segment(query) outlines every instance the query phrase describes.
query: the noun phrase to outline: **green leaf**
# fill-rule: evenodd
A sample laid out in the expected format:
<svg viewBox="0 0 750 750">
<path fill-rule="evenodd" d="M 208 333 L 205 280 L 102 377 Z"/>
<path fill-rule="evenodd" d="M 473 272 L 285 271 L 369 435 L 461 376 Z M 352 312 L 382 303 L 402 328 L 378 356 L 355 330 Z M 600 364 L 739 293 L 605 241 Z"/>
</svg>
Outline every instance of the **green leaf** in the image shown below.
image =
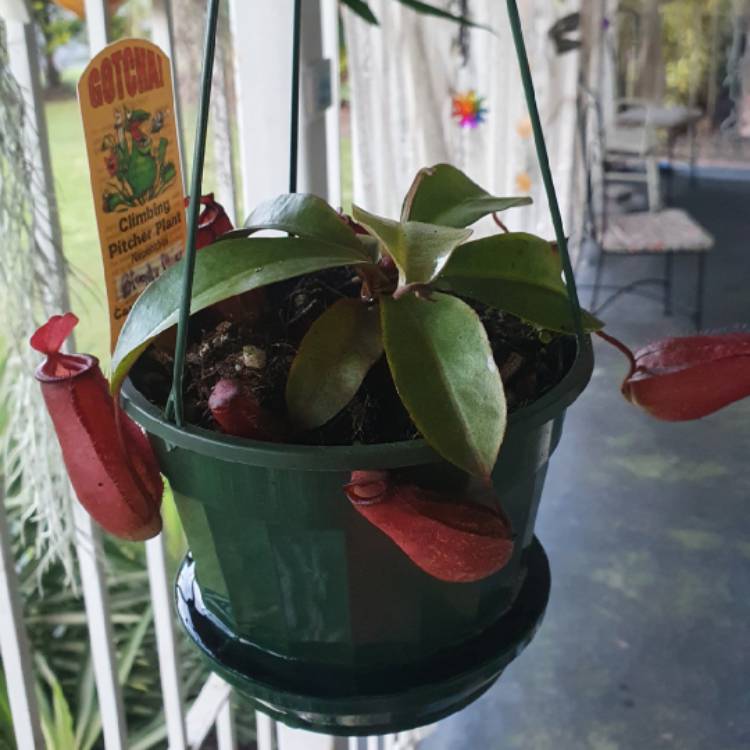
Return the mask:
<svg viewBox="0 0 750 750">
<path fill-rule="evenodd" d="M 452 296 L 436 293 L 430 301 L 409 294 L 398 300 L 386 297 L 380 300 L 385 351 L 398 393 L 413 421 L 429 444 L 447 460 L 471 474 L 488 476 L 494 466 L 506 427 L 507 408 L 502 383 L 484 327 L 478 316 L 466 303 Z"/>
<path fill-rule="evenodd" d="M 41 686 L 37 684 L 37 695 L 40 708 L 40 717 L 42 725 L 42 730 L 47 748 L 69 748 L 75 750 L 76 743 L 71 712 L 59 681 L 41 654 L 35 654 L 36 665 L 42 677 L 47 684 L 51 693 L 52 701 L 51 706 Z"/>
<path fill-rule="evenodd" d="M 290 370 L 286 391 L 286 399 L 290 416 L 302 429 L 313 429 L 326 423 L 346 406 L 355 395 L 367 373 L 384 352 L 378 311 L 367 306 L 357 299 L 341 299 L 331 306 L 313 324 L 305 336 Z"/>
<path fill-rule="evenodd" d="M 7 691 L 7 686 L 5 677 L 1 664 L 0 666 L 0 750 L 15 750 L 16 746 L 13 740 L 13 723 Z"/>
<path fill-rule="evenodd" d="M 416 11 L 421 14 L 430 15 L 460 23 L 470 27 L 492 31 L 491 27 L 473 22 L 467 16 L 456 15 L 434 6 L 420 0 L 397 0 L 404 5 Z"/>
<path fill-rule="evenodd" d="M 153 609 L 149 603 L 138 624 L 134 627 L 129 635 L 124 654 L 120 655 L 120 661 L 118 669 L 118 681 L 122 687 L 127 683 L 134 665 L 135 661 L 153 618 Z"/>
<path fill-rule="evenodd" d="M 96 711 L 96 691 L 92 660 L 89 652 L 79 678 L 77 689 L 77 704 L 78 708 L 75 721 L 76 735 L 76 746 L 82 750 L 89 750 L 95 743 L 101 731 L 101 722 Z"/>
<path fill-rule="evenodd" d="M 401 223 L 377 216 L 353 206 L 353 218 L 367 228 L 386 248 L 399 269 L 399 286 L 430 283 L 440 274 L 454 250 L 472 234 L 472 230 L 451 228 L 411 221 Z"/>
<path fill-rule="evenodd" d="M 362 0 L 341 0 L 342 3 L 351 9 L 354 13 L 373 25 L 378 25 L 378 20 L 367 3 Z"/>
<path fill-rule="evenodd" d="M 435 285 L 441 289 L 465 296 L 491 306 L 511 313 L 535 325 L 550 330 L 565 333 L 574 333 L 573 315 L 567 291 L 562 279 L 562 268 L 559 252 L 554 245 L 541 238 L 525 233 L 511 233 L 489 237 L 463 245 L 451 258 Z M 583 310 L 583 323 L 587 331 L 599 330 L 604 324 L 589 313 Z"/>
<path fill-rule="evenodd" d="M 527 197 L 494 197 L 471 180 L 463 172 L 448 164 L 439 164 L 432 167 L 422 169 L 417 175 L 405 199 L 402 211 L 402 221 L 410 220 L 452 227 L 466 227 L 491 213 L 503 211 L 510 208 L 532 204 L 532 200 Z"/>
<path fill-rule="evenodd" d="M 285 194 L 261 204 L 252 212 L 246 221 L 244 228 L 233 233 L 232 237 L 268 229 L 279 230 L 299 237 L 329 242 L 361 250 L 362 245 L 353 229 L 346 224 L 335 210 L 319 197 L 308 194 Z"/>
<path fill-rule="evenodd" d="M 279 237 L 230 240 L 221 240 L 197 252 L 191 312 L 197 312 L 218 302 L 249 290 L 294 277 L 328 268 L 369 262 L 366 251 L 336 244 L 304 239 Z M 145 289 L 132 308 L 122 329 L 112 359 L 112 389 L 117 390 L 130 368 L 154 337 L 177 322 L 181 298 L 184 260 L 168 269 Z"/>
</svg>

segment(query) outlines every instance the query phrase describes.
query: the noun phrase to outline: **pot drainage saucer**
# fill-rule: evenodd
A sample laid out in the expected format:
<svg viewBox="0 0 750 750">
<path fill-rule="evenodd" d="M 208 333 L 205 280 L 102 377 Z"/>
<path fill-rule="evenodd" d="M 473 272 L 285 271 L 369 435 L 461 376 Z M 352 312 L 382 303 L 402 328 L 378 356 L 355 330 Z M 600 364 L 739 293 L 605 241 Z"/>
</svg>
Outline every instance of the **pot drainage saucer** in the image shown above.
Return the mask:
<svg viewBox="0 0 750 750">
<path fill-rule="evenodd" d="M 176 588 L 178 617 L 190 636 L 216 672 L 252 702 L 257 709 L 290 726 L 328 734 L 352 736 L 394 733 L 433 723 L 467 706 L 493 685 L 507 665 L 517 657 L 533 638 L 542 620 L 549 596 L 550 582 L 549 564 L 542 545 L 535 538 L 526 553 L 527 575 L 514 604 L 500 619 L 478 636 L 415 665 L 395 665 L 374 669 L 322 665 L 272 653 L 234 636 L 228 628 L 206 608 L 195 575 L 195 565 L 188 555 L 179 570 Z"/>
</svg>

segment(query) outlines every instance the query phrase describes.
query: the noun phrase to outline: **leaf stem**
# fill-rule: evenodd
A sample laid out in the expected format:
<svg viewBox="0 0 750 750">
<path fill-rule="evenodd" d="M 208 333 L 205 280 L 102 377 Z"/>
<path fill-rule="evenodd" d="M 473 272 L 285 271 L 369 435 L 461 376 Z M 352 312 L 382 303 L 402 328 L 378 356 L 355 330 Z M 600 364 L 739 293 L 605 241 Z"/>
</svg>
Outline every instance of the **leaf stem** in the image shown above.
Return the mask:
<svg viewBox="0 0 750 750">
<path fill-rule="evenodd" d="M 633 352 L 622 342 L 610 335 L 600 330 L 595 332 L 598 336 L 620 351 L 628 360 L 630 364 L 630 371 L 627 377 L 631 377 L 637 368 L 637 364 Z"/>
<path fill-rule="evenodd" d="M 500 219 L 497 214 L 497 212 L 493 212 L 492 215 L 493 220 L 498 227 L 505 233 L 510 233 L 510 231 L 504 223 Z"/>
</svg>

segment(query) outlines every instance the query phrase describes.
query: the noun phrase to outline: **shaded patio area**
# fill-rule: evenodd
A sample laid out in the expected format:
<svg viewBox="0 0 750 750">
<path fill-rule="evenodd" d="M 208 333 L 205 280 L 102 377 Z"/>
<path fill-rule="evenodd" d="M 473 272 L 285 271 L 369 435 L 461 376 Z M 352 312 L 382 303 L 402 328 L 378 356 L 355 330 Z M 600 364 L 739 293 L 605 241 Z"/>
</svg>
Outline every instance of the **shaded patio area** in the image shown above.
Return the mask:
<svg viewBox="0 0 750 750">
<path fill-rule="evenodd" d="M 620 750 L 661 748 L 738 750 L 750 746 L 750 599 L 750 519 L 746 511 L 750 492 L 750 402 L 739 403 L 696 424 L 657 423 L 619 398 L 618 388 L 627 366 L 619 353 L 597 340 L 597 364 L 590 387 L 569 413 L 564 438 L 552 462 L 536 530 L 551 560 L 553 579 L 551 599 L 543 627 L 530 647 L 479 702 L 440 724 L 440 729 L 422 743 L 421 750 L 479 749 L 486 750 Z M 750 320 L 747 266 L 750 182 L 705 178 L 693 187 L 677 176 L 672 203 L 687 208 L 717 239 L 706 267 L 705 329 L 724 330 Z M 662 336 L 689 333 L 691 323 L 685 318 L 662 318 L 661 304 L 626 295 L 607 310 L 608 331 L 635 346 Z M 660 274 L 662 259 L 635 258 L 608 265 L 609 281 L 626 284 L 629 279 Z M 677 264 L 675 298 L 691 301 L 695 268 L 689 257 Z M 579 276 L 586 283 L 593 266 L 584 262 Z"/>
</svg>

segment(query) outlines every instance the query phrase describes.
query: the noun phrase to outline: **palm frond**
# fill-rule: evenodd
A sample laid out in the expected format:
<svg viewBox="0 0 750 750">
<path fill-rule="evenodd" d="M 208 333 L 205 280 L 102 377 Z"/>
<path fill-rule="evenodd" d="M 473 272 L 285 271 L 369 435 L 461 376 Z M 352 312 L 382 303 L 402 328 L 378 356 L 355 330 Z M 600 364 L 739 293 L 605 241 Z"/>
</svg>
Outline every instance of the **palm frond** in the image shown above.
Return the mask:
<svg viewBox="0 0 750 750">
<path fill-rule="evenodd" d="M 492 31 L 492 27 L 474 22 L 467 16 L 452 13 L 442 8 L 420 0 L 395 0 L 421 14 L 433 16 L 471 27 Z M 371 8 L 365 0 L 341 0 L 342 4 L 369 23 L 375 25 L 379 24 L 378 20 Z"/>
<path fill-rule="evenodd" d="M 39 576 L 57 560 L 62 563 L 68 582 L 75 581 L 74 528 L 72 509 L 73 495 L 56 438 L 45 408 L 40 389 L 32 374 L 38 361 L 28 345 L 28 338 L 52 307 L 65 298 L 65 264 L 59 244 L 36 218 L 35 203 L 44 189 L 44 179 L 28 155 L 35 153 L 32 138 L 34 131 L 26 112 L 22 94 L 10 72 L 4 47 L 0 40 L 0 185 L 0 236 L 0 316 L 5 334 L 0 341 L 0 356 L 5 363 L 0 376 L 0 412 L 3 416 L 0 432 L 0 480 L 9 503 L 23 508 L 21 523 L 35 525 L 35 555 Z"/>
<path fill-rule="evenodd" d="M 377 18 L 369 6 L 368 3 L 363 0 L 341 0 L 342 4 L 348 7 L 354 13 L 373 25 L 378 25 L 378 20 Z"/>
<path fill-rule="evenodd" d="M 491 27 L 483 24 L 479 24 L 473 21 L 468 16 L 457 15 L 443 9 L 419 0 L 396 0 L 400 3 L 422 14 L 437 17 L 467 26 L 492 31 Z"/>
</svg>

